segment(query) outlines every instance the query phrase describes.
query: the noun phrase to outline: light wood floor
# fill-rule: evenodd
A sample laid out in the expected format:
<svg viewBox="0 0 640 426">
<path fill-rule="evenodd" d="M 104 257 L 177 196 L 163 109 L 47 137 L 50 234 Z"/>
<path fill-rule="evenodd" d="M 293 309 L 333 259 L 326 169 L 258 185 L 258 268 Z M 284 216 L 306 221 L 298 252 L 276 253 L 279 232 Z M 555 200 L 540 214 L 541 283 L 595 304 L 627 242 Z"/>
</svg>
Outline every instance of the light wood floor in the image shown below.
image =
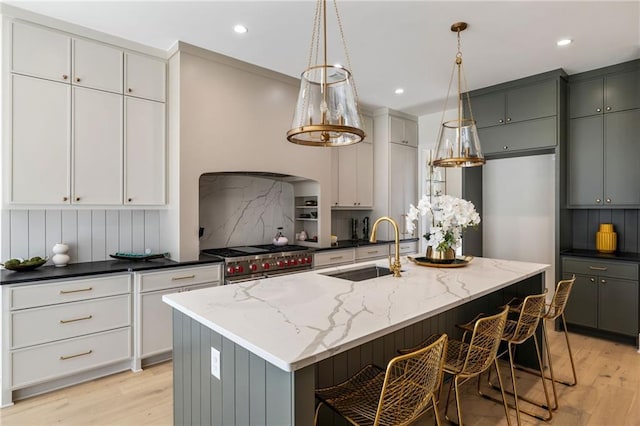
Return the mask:
<svg viewBox="0 0 640 426">
<path fill-rule="evenodd" d="M 126 372 L 21 401 L 10 407 L 0 410 L 0 422 L 1 426 L 58 424 L 67 425 L 172 425 L 172 364 L 169 362 L 150 367 L 139 373 Z M 528 425 L 597 426 L 640 425 L 640 355 L 634 346 L 619 344 L 575 334 L 570 334 L 571 341 L 577 365 L 579 384 L 575 387 L 557 386 L 560 404 L 550 423 L 540 421 L 526 415 L 522 416 L 523 424 Z M 479 397 L 475 393 L 475 381 L 463 385 L 463 419 L 466 425 L 490 426 L 507 424 L 502 406 Z M 566 377 L 570 374 L 570 366 L 563 352 L 564 338 L 561 332 L 550 331 L 551 344 L 556 374 Z M 542 397 L 541 385 L 527 382 L 529 375 L 518 373 L 518 389 Z M 426 415 L 416 424 L 421 425 L 434 425 L 432 417 Z M 512 421 L 515 425 L 515 413 L 511 410 Z"/>
</svg>

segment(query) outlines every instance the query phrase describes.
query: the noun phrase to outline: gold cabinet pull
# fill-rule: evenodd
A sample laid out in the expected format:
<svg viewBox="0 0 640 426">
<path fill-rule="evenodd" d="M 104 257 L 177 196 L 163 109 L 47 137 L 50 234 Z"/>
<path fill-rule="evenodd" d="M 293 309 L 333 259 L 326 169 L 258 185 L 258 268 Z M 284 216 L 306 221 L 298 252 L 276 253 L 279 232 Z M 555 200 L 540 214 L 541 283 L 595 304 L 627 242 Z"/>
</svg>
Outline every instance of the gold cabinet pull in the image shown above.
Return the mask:
<svg viewBox="0 0 640 426">
<path fill-rule="evenodd" d="M 88 355 L 92 353 L 94 351 L 90 350 L 89 351 L 77 354 L 65 356 L 60 356 L 60 360 L 66 360 L 74 358 Z"/>
<path fill-rule="evenodd" d="M 76 80 L 75 78 L 76 82 L 80 82 L 81 80 L 81 78 L 77 77 L 76 76 Z"/>
<path fill-rule="evenodd" d="M 172 277 L 172 281 L 176 281 L 180 280 L 191 279 L 195 278 L 195 274 L 192 274 L 192 275 L 177 277 Z"/>
<path fill-rule="evenodd" d="M 67 80 L 68 79 L 68 75 L 64 74 L 62 76 L 63 80 Z"/>
<path fill-rule="evenodd" d="M 92 319 L 92 315 L 88 315 L 88 316 L 77 318 L 66 320 L 60 320 L 58 321 L 62 324 L 65 324 L 80 321 L 85 320 Z"/>
<path fill-rule="evenodd" d="M 132 88 L 128 88 L 128 93 L 132 93 L 133 91 L 133 89 Z"/>
<path fill-rule="evenodd" d="M 590 266 L 589 267 L 590 270 L 605 271 L 609 268 L 605 267 L 602 267 Z"/>
<path fill-rule="evenodd" d="M 63 201 L 66 201 L 64 202 L 68 201 L 68 197 L 64 196 L 63 199 Z"/>
<path fill-rule="evenodd" d="M 81 292 L 92 291 L 93 289 L 92 287 L 89 287 L 85 288 L 78 289 L 72 290 L 60 290 L 60 294 L 69 294 Z"/>
</svg>

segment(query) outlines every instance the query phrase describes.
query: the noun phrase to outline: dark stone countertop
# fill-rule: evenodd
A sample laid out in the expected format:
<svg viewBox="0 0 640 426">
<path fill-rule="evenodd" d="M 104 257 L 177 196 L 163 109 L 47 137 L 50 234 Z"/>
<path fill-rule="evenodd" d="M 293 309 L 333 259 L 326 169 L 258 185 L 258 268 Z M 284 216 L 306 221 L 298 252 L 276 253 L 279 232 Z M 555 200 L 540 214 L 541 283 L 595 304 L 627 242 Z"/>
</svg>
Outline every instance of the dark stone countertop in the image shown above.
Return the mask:
<svg viewBox="0 0 640 426">
<path fill-rule="evenodd" d="M 337 244 L 330 247 L 317 248 L 313 251 L 318 252 L 333 250 L 337 250 L 341 249 L 361 247 L 362 246 L 377 245 L 394 243 L 394 240 L 379 240 L 373 243 L 368 240 L 361 239 L 357 240 L 339 240 Z M 418 238 L 410 238 L 406 239 L 401 239 L 400 242 L 409 242 L 418 241 Z"/>
<path fill-rule="evenodd" d="M 78 263 L 71 263 L 64 267 L 57 267 L 53 265 L 47 265 L 28 272 L 21 272 L 11 271 L 4 269 L 0 270 L 0 285 L 13 284 L 56 279 L 63 279 L 111 273 L 144 271 L 156 269 L 170 268 L 188 266 L 212 263 L 221 263 L 217 258 L 208 257 L 194 261 L 178 262 L 168 259 L 155 259 L 143 261 L 114 260 Z"/>
<path fill-rule="evenodd" d="M 629 261 L 640 262 L 640 253 L 628 252 L 601 253 L 595 250 L 581 249 L 568 249 L 560 252 L 560 256 L 567 256 L 584 257 L 603 260 L 612 260 Z"/>
</svg>

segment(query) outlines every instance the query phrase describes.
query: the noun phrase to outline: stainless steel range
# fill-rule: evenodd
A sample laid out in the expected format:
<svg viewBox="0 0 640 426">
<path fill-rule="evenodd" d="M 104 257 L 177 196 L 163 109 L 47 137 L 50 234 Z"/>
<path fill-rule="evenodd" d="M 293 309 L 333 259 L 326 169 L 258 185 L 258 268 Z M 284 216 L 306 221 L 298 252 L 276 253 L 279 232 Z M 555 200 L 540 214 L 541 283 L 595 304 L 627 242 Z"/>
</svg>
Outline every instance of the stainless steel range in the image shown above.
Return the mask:
<svg viewBox="0 0 640 426">
<path fill-rule="evenodd" d="M 268 277 L 289 273 L 305 271 L 313 269 L 313 250 L 307 247 L 294 245 L 278 246 L 269 244 L 265 245 L 246 246 L 201 250 L 202 254 L 220 258 L 225 261 L 224 275 L 226 284 L 234 283 Z"/>
</svg>

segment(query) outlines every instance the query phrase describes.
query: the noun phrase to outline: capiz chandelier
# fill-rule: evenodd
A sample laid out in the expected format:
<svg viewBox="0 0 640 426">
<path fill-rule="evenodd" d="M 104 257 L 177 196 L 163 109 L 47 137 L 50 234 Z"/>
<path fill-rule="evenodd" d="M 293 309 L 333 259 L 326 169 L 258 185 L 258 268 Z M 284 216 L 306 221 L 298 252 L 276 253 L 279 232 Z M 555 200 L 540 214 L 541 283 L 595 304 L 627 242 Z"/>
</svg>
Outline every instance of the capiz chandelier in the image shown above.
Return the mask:
<svg viewBox="0 0 640 426">
<path fill-rule="evenodd" d="M 344 146 L 358 143 L 364 139 L 365 134 L 361 128 L 361 123 L 357 105 L 357 94 L 352 75 L 348 69 L 340 65 L 329 65 L 327 55 L 327 23 L 326 0 L 318 0 L 315 12 L 308 66 L 301 76 L 301 84 L 291 129 L 287 133 L 287 138 L 290 142 L 302 145 L 327 147 L 334 146 Z M 333 0 L 335 13 L 348 67 L 351 67 L 336 0 Z M 320 34 L 322 34 L 322 63 L 318 64 L 320 52 Z M 316 65 L 311 65 L 314 58 Z"/>
<path fill-rule="evenodd" d="M 485 162 L 479 140 L 475 121 L 472 114 L 471 105 L 462 67 L 462 55 L 460 47 L 460 32 L 467 28 L 467 22 L 456 22 L 451 27 L 451 31 L 457 32 L 457 51 L 445 102 L 435 155 L 432 165 L 438 167 L 463 167 L 482 166 Z M 457 116 L 454 120 L 443 121 L 447 110 L 447 104 L 450 94 L 455 72 L 457 70 Z M 466 95 L 468 118 L 464 118 L 463 100 Z M 463 79 L 465 94 L 462 90 Z"/>
</svg>

